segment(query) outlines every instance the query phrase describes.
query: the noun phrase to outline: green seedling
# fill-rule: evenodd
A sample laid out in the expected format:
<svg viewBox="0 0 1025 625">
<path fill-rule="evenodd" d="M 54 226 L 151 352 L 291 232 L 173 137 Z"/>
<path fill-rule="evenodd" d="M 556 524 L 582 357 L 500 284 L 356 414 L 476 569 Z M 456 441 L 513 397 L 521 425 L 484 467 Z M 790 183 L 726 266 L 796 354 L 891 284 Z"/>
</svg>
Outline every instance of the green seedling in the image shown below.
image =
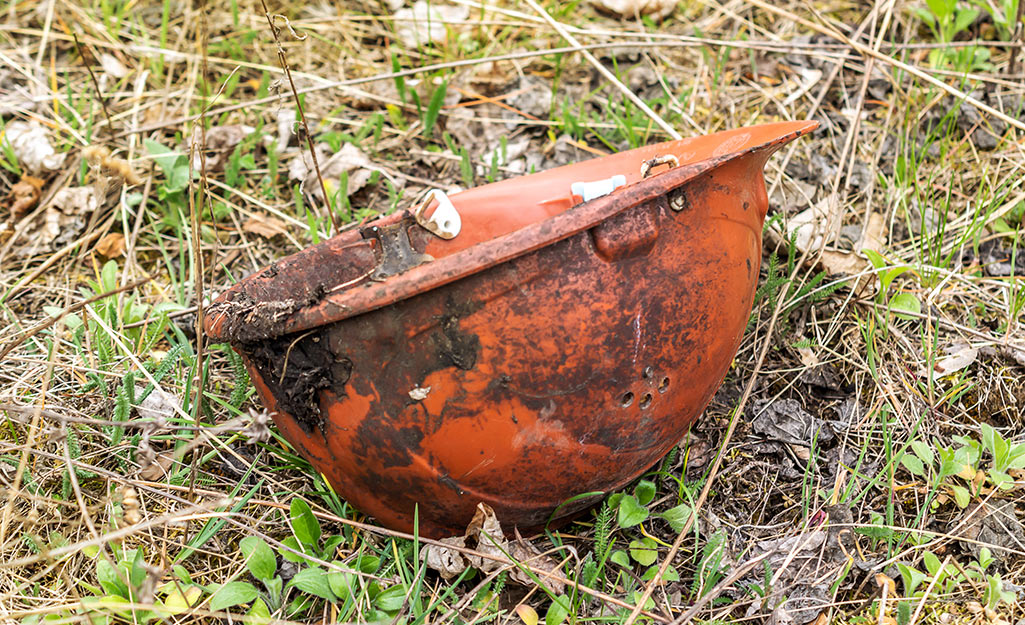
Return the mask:
<svg viewBox="0 0 1025 625">
<path fill-rule="evenodd" d="M 877 303 L 884 307 L 888 314 L 892 313 L 897 319 L 908 320 L 916 319 L 921 310 L 921 302 L 913 293 L 902 292 L 891 295 L 891 288 L 895 279 L 902 274 L 912 269 L 908 265 L 890 266 L 887 260 L 880 254 L 872 250 L 867 249 L 862 251 L 869 259 L 876 271 L 880 281 L 880 288 L 876 296 Z M 881 321 L 881 325 L 885 325 L 885 317 Z"/>
<path fill-rule="evenodd" d="M 957 0 L 926 0 L 926 7 L 916 7 L 913 12 L 926 24 L 938 43 L 948 44 L 953 42 L 958 35 L 966 30 L 974 23 L 980 12 L 977 8 L 965 5 Z M 932 67 L 944 67 L 951 66 L 962 71 L 986 70 L 989 66 L 989 49 L 977 46 L 961 48 L 937 48 L 930 51 L 929 60 Z"/>
</svg>

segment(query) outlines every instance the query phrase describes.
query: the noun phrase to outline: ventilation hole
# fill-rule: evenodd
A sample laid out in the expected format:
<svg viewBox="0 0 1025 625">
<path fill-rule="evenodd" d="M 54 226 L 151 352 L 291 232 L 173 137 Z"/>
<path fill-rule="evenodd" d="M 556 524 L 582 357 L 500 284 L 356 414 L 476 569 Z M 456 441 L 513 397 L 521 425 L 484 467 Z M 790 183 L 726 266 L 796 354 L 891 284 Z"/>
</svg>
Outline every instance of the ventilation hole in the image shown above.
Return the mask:
<svg viewBox="0 0 1025 625">
<path fill-rule="evenodd" d="M 627 392 L 622 396 L 621 401 L 621 405 L 624 407 L 629 407 L 633 403 L 634 399 L 634 394 L 631 392 Z"/>
<path fill-rule="evenodd" d="M 669 381 L 669 377 L 663 377 L 659 385 L 658 390 L 660 393 L 664 393 L 668 390 L 670 379 Z"/>
<path fill-rule="evenodd" d="M 651 405 L 652 401 L 652 395 L 649 393 L 645 393 L 642 397 L 640 401 L 639 405 L 641 409 L 646 409 Z"/>
<path fill-rule="evenodd" d="M 649 367 L 645 367 L 642 373 L 643 377 L 646 379 L 653 377 L 654 371 L 652 367 L 648 366 Z"/>
</svg>

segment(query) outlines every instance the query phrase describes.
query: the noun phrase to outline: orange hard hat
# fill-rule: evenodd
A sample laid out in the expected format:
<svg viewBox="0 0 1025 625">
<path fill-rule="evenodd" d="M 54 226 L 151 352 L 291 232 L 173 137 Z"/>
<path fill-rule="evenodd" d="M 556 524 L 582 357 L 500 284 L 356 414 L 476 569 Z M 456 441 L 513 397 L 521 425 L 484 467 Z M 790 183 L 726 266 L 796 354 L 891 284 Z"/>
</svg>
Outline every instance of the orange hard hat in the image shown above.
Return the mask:
<svg viewBox="0 0 1025 625">
<path fill-rule="evenodd" d="M 768 205 L 762 170 L 771 152 L 816 127 L 816 122 L 787 122 L 758 126 L 649 146 L 450 194 L 434 191 L 414 208 L 374 220 L 277 262 L 226 291 L 206 312 L 205 328 L 212 340 L 227 341 L 243 356 L 259 395 L 283 434 L 347 501 L 392 529 L 411 531 L 416 510 L 422 536 L 460 535 L 481 501 L 493 507 L 504 527 L 535 528 L 579 511 L 638 476 L 680 441 L 722 381 L 747 325 L 758 277 L 762 226 Z"/>
</svg>

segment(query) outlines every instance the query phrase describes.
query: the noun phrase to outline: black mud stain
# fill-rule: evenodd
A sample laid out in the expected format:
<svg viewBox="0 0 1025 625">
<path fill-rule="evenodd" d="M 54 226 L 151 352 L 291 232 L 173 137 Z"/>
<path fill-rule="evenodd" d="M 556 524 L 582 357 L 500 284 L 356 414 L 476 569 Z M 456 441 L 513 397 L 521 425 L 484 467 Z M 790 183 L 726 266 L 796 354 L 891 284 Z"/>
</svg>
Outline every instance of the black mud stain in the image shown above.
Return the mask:
<svg viewBox="0 0 1025 625">
<path fill-rule="evenodd" d="M 479 337 L 474 334 L 463 331 L 459 324 L 460 319 L 471 314 L 481 307 L 479 303 L 467 302 L 458 303 L 450 298 L 446 303 L 446 313 L 440 318 L 439 328 L 431 336 L 432 351 L 437 357 L 437 368 L 443 368 L 453 366 L 463 370 L 470 370 L 474 367 L 481 348 Z"/>
<path fill-rule="evenodd" d="M 279 409 L 293 417 L 308 434 L 316 430 L 323 431 L 324 417 L 321 412 L 318 400 L 319 391 L 330 388 L 336 395 L 343 396 L 352 370 L 352 363 L 348 358 L 338 357 L 329 350 L 327 338 L 322 331 L 284 336 L 238 346 L 258 371 L 277 402 Z"/>
</svg>

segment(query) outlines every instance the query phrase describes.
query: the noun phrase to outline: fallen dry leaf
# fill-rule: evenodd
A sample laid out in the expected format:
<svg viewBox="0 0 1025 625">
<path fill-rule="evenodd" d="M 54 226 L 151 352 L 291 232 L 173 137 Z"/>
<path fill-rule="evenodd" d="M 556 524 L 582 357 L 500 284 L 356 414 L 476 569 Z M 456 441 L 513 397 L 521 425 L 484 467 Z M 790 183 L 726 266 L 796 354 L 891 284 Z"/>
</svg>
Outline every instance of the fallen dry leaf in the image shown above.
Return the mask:
<svg viewBox="0 0 1025 625">
<path fill-rule="evenodd" d="M 431 568 L 437 571 L 446 579 L 453 579 L 471 566 L 488 574 L 510 566 L 502 561 L 481 556 L 485 554 L 499 558 L 510 557 L 517 562 L 524 563 L 536 570 L 558 574 L 558 563 L 538 552 L 517 534 L 515 541 L 509 541 L 505 536 L 493 509 L 484 503 L 480 503 L 463 536 L 446 538 L 439 541 L 447 545 L 460 548 L 467 547 L 482 555 L 466 553 L 445 546 L 427 545 L 421 550 L 421 559 Z M 527 586 L 535 584 L 533 578 L 519 567 L 512 567 L 508 579 Z M 547 587 L 556 594 L 564 592 L 565 586 L 562 582 L 538 574 Z"/>
<path fill-rule="evenodd" d="M 83 186 L 81 187 L 69 187 L 62 189 L 55 194 L 52 201 L 52 208 L 55 208 L 68 215 L 87 214 L 97 209 L 100 204 L 93 186 Z"/>
<path fill-rule="evenodd" d="M 887 595 L 891 597 L 896 596 L 896 590 L 895 581 L 890 577 L 882 573 L 877 573 L 875 576 L 875 580 L 878 587 L 887 589 Z"/>
<path fill-rule="evenodd" d="M 975 503 L 965 510 L 960 517 L 954 521 L 954 527 L 961 528 L 958 537 L 962 539 L 962 546 L 977 558 L 984 547 L 990 550 L 995 561 L 1000 564 L 1010 558 L 1025 542 L 1025 525 L 1013 501 L 1001 501 L 992 500 Z M 973 491 L 978 492 L 978 487 L 973 484 Z"/>
<path fill-rule="evenodd" d="M 462 552 L 437 545 L 430 544 L 425 546 L 422 552 L 421 557 L 429 568 L 439 572 L 446 581 L 455 578 L 468 568 L 469 564 Z M 465 537 L 459 536 L 441 539 L 440 542 L 459 548 L 465 547 Z"/>
<path fill-rule="evenodd" d="M 141 467 L 139 473 L 139 477 L 144 480 L 151 481 L 159 481 L 168 476 L 171 468 L 175 462 L 175 455 L 173 450 L 168 450 L 157 453 L 156 455 L 141 461 Z"/>
<path fill-rule="evenodd" d="M 480 503 L 466 531 L 466 538 L 477 540 L 476 550 L 481 553 L 503 558 L 508 551 L 508 543 L 505 539 L 501 526 L 492 508 L 486 504 Z M 487 574 L 505 566 L 502 562 L 477 556 L 469 555 L 470 563 Z"/>
<path fill-rule="evenodd" d="M 753 402 L 751 410 L 755 416 L 751 421 L 751 427 L 753 431 L 775 441 L 808 448 L 815 440 L 819 444 L 827 443 L 834 438 L 834 433 L 828 423 L 808 413 L 796 399 L 782 398 L 775 400 L 758 400 Z"/>
<path fill-rule="evenodd" d="M 663 19 L 672 13 L 678 3 L 678 0 L 591 0 L 592 4 L 600 10 L 624 18 L 634 18 L 640 15 L 647 15 L 659 19 Z"/>
<path fill-rule="evenodd" d="M 99 240 L 95 247 L 95 251 L 102 256 L 109 259 L 115 258 L 123 255 L 125 248 L 125 238 L 122 233 L 114 232 L 106 235 Z"/>
<path fill-rule="evenodd" d="M 140 402 L 136 408 L 140 418 L 144 419 L 157 420 L 172 418 L 181 407 L 181 402 L 177 397 L 159 389 L 155 389 Z M 146 388 L 141 386 L 136 386 L 136 396 L 141 396 Z"/>
<path fill-rule="evenodd" d="M 795 245 L 801 253 L 807 252 L 814 254 L 821 250 L 831 234 L 839 229 L 842 217 L 842 207 L 826 198 L 793 217 L 787 224 L 787 235 L 794 238 Z M 863 250 L 881 251 L 885 245 L 886 233 L 884 216 L 878 212 L 874 212 L 869 215 L 867 226 L 851 252 L 846 252 L 831 250 L 822 250 L 819 262 L 829 275 L 855 275 L 864 271 L 870 267 L 870 263 L 863 255 Z"/>
<path fill-rule="evenodd" d="M 204 167 L 203 156 L 198 148 L 205 145 L 205 165 L 206 171 L 219 171 L 227 161 L 235 147 L 243 140 L 255 131 L 255 127 L 239 124 L 232 125 L 216 126 L 205 131 L 205 144 L 201 141 L 204 137 L 200 128 L 195 128 L 193 132 L 193 141 L 197 149 L 193 154 L 192 167 L 198 171 Z M 182 148 L 185 153 L 189 152 L 190 145 L 186 143 Z"/>
<path fill-rule="evenodd" d="M 42 225 L 39 229 L 34 243 L 48 246 L 63 235 L 64 237 L 76 236 L 85 226 L 85 216 L 96 210 L 100 204 L 94 186 L 70 187 L 62 189 L 55 194 L 51 203 L 44 212 Z"/>
<path fill-rule="evenodd" d="M 949 375 L 966 368 L 972 364 L 978 356 L 979 350 L 966 343 L 958 343 L 947 346 L 944 350 L 946 355 L 935 362 L 933 366 L 933 371 L 936 375 L 943 376 Z M 929 373 L 928 367 L 923 367 L 918 372 L 921 377 L 928 377 Z"/>
<path fill-rule="evenodd" d="M 5 203 L 9 203 L 11 216 L 16 219 L 20 217 L 35 207 L 39 200 L 44 182 L 43 180 L 29 175 L 24 175 L 21 180 L 12 187 Z"/>
<path fill-rule="evenodd" d="M 242 227 L 244 232 L 255 234 L 266 239 L 271 239 L 279 235 L 287 233 L 287 225 L 281 220 L 269 215 L 256 214 L 243 223 Z"/>
<path fill-rule="evenodd" d="M 470 10 L 468 6 L 457 6 L 429 3 L 424 0 L 419 0 L 410 8 L 399 8 L 393 15 L 397 37 L 406 47 L 415 48 L 430 44 L 442 44 L 446 42 L 449 32 L 469 18 Z"/>
<path fill-rule="evenodd" d="M 347 142 L 336 154 L 331 155 L 329 146 L 324 143 L 316 145 L 317 159 L 327 192 L 333 195 L 339 187 L 342 173 L 347 174 L 347 194 L 351 196 L 365 186 L 369 181 L 374 169 L 372 162 L 357 146 Z M 289 174 L 291 179 L 300 180 L 303 191 L 322 201 L 323 195 L 312 158 L 308 151 L 304 150 L 289 162 Z"/>
<path fill-rule="evenodd" d="M 46 171 L 53 171 L 58 169 L 63 165 L 66 155 L 57 153 L 50 141 L 48 131 L 41 125 L 36 122 L 15 121 L 6 124 L 3 140 L 11 149 L 21 165 L 29 172 L 34 174 Z"/>
</svg>

